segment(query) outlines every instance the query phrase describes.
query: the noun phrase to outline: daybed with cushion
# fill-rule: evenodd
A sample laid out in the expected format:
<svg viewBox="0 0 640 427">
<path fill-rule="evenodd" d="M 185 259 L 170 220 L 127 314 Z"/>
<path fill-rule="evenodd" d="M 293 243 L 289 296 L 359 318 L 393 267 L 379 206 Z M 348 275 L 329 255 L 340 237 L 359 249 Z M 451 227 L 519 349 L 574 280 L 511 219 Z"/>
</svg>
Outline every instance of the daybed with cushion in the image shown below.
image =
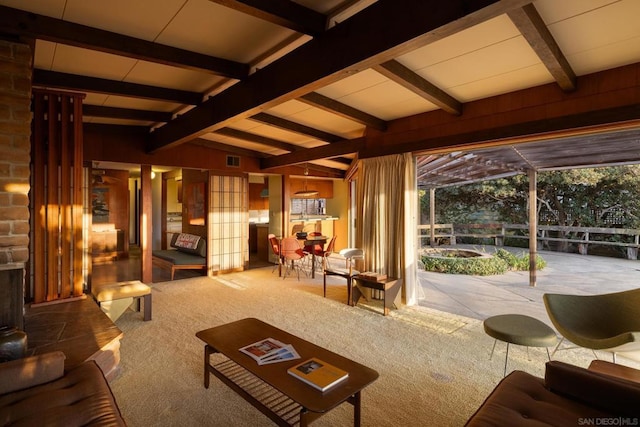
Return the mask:
<svg viewBox="0 0 640 427">
<path fill-rule="evenodd" d="M 174 280 L 175 271 L 183 269 L 206 271 L 206 238 L 188 233 L 177 233 L 172 236 L 170 246 L 174 249 L 164 250 L 157 250 L 153 251 L 153 265 L 157 266 L 171 271 L 171 280 Z"/>
<path fill-rule="evenodd" d="M 70 427 L 79 426 L 126 426 L 107 381 L 95 361 L 87 361 L 64 373 L 64 353 L 56 351 L 0 363 L 0 426 L 12 425 L 39 426 L 50 425 Z"/>
<path fill-rule="evenodd" d="M 477 411 L 467 422 L 467 427 L 514 426 L 550 426 L 605 425 L 593 423 L 630 418 L 637 420 L 640 413 L 640 383 L 608 375 L 557 361 L 551 361 L 546 364 L 545 379 L 539 378 L 521 371 L 513 371 L 499 383 Z"/>
</svg>

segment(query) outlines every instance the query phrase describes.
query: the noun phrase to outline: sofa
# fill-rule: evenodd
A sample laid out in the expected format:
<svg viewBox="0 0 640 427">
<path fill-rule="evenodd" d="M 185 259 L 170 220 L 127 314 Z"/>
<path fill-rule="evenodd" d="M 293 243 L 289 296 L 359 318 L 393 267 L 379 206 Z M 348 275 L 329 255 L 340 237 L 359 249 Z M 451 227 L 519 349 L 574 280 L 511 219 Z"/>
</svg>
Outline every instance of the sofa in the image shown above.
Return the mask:
<svg viewBox="0 0 640 427">
<path fill-rule="evenodd" d="M 0 363 L 0 425 L 25 426 L 126 426 L 108 383 L 98 365 L 92 360 L 84 362 L 66 372 L 64 370 L 65 355 L 59 350 L 42 354 Z"/>
<path fill-rule="evenodd" d="M 173 249 L 161 250 L 154 250 L 152 253 L 152 263 L 156 266 L 170 271 L 171 277 L 174 281 L 175 271 L 183 269 L 206 271 L 206 238 L 188 233 L 173 233 L 169 246 Z"/>
<path fill-rule="evenodd" d="M 614 424 L 618 425 L 640 425 L 640 383 L 583 368 L 558 361 L 551 361 L 546 364 L 544 379 L 521 371 L 514 371 L 508 375 L 498 384 L 480 407 L 465 424 L 469 427 L 510 426 L 540 426 L 612 425 L 605 422 L 627 420 L 629 424 Z"/>
</svg>

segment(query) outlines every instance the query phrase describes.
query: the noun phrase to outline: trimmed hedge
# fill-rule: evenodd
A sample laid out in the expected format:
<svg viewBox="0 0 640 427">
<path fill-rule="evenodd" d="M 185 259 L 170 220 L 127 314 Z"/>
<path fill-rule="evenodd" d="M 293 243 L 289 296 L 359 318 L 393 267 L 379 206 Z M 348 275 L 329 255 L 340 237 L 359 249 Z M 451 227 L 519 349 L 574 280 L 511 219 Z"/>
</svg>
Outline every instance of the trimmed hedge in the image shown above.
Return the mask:
<svg viewBox="0 0 640 427">
<path fill-rule="evenodd" d="M 503 274 L 508 271 L 518 270 L 519 271 L 528 270 L 529 266 L 529 254 L 515 255 L 503 249 L 499 249 L 493 257 L 473 257 L 469 258 L 451 257 L 437 257 L 423 256 L 422 260 L 425 270 L 428 271 L 450 274 L 456 274 L 477 275 L 481 276 Z M 546 266 L 546 262 L 539 255 L 536 259 L 538 269 L 542 269 Z"/>
</svg>

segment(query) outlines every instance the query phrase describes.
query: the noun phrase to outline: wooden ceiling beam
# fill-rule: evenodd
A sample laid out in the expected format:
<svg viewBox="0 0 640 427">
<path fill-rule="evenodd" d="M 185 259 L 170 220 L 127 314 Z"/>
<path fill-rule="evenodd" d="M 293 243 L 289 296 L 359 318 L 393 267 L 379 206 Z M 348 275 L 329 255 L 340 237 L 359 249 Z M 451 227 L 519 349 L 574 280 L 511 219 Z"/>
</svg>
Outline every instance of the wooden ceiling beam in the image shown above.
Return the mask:
<svg viewBox="0 0 640 427">
<path fill-rule="evenodd" d="M 349 166 L 352 164 L 353 160 L 352 158 L 344 157 L 332 157 L 334 158 L 330 158 L 329 160 L 343 164 Z"/>
<path fill-rule="evenodd" d="M 305 151 L 305 148 L 297 145 L 288 143 L 283 141 L 244 131 L 231 128 L 221 128 L 213 133 L 260 144 L 284 150 L 290 152 L 296 152 Z M 334 159 L 334 161 L 345 164 L 350 164 L 351 160 L 346 158 L 338 157 Z M 205 139 L 200 138 L 201 140 L 206 141 Z M 265 157 L 264 155 L 256 157 Z"/>
<path fill-rule="evenodd" d="M 227 126 L 237 120 L 247 118 L 289 100 L 295 99 L 340 80 L 349 75 L 371 67 L 479 24 L 528 3 L 531 0 L 450 0 L 446 2 L 438 2 L 419 0 L 380 0 L 350 18 L 326 31 L 282 58 L 257 71 L 249 77 L 208 100 L 152 133 L 148 145 L 148 151 L 152 152 L 180 144 L 211 131 Z"/>
<path fill-rule="evenodd" d="M 85 132 L 100 134 L 123 135 L 132 136 L 136 138 L 141 138 L 149 133 L 149 128 L 146 126 L 138 126 L 113 124 L 99 123 L 83 123 L 83 128 Z"/>
<path fill-rule="evenodd" d="M 299 134 L 305 135 L 325 142 L 332 143 L 338 142 L 344 140 L 343 137 L 336 135 L 292 121 L 266 113 L 259 113 L 249 118 L 253 120 L 263 123 L 285 130 Z"/>
<path fill-rule="evenodd" d="M 312 35 L 316 35 L 325 31 L 327 23 L 327 16 L 289 0 L 208 0 L 210 1 L 272 23 L 302 33 Z"/>
<path fill-rule="evenodd" d="M 203 146 L 209 148 L 220 150 L 247 157 L 262 158 L 270 157 L 270 155 L 259 151 L 244 148 L 207 139 L 201 138 L 197 138 L 189 143 Z"/>
<path fill-rule="evenodd" d="M 307 162 L 320 159 L 330 159 L 344 155 L 349 154 L 357 153 L 364 148 L 365 142 L 365 138 L 361 137 L 339 143 L 326 145 L 303 150 L 288 154 L 276 156 L 261 160 L 261 169 L 269 169 L 294 164 Z"/>
<path fill-rule="evenodd" d="M 329 177 L 344 178 L 345 174 L 344 170 L 332 168 L 327 166 L 320 165 L 312 163 L 307 163 L 309 171 L 311 171 L 310 176 L 314 176 L 313 172 L 319 172 L 323 175 Z"/>
<path fill-rule="evenodd" d="M 201 93 L 131 83 L 84 76 L 38 69 L 34 69 L 33 74 L 33 84 L 36 86 L 43 86 L 69 90 L 102 93 L 129 97 L 170 101 L 188 105 L 196 105 L 200 103 L 202 99 Z"/>
<path fill-rule="evenodd" d="M 566 91 L 572 91 L 576 89 L 576 76 L 572 68 L 538 12 L 533 4 L 528 4 L 521 8 L 507 12 L 509 17 L 526 39 L 561 88 Z"/>
<path fill-rule="evenodd" d="M 172 118 L 173 114 L 169 112 L 154 111 L 111 107 L 87 104 L 83 104 L 83 116 L 100 117 L 133 120 L 156 122 L 169 122 Z"/>
<path fill-rule="evenodd" d="M 583 83 L 576 91 L 565 93 L 559 90 L 556 82 L 478 100 L 465 104 L 465 115 L 455 117 L 437 110 L 391 121 L 389 130 L 385 132 L 369 131 L 366 136 L 366 145 L 361 148 L 345 146 L 344 150 L 340 147 L 343 143 L 331 144 L 332 153 L 325 148 L 311 150 L 303 157 L 298 153 L 278 156 L 262 163 L 262 167 L 285 166 L 290 162 L 309 161 L 348 153 L 349 148 L 357 149 L 358 159 L 410 152 L 416 155 L 425 155 L 431 153 L 457 153 L 481 148 L 485 151 L 492 147 L 499 149 L 504 146 L 516 144 L 520 151 L 523 143 L 576 136 L 578 142 L 594 132 L 602 132 L 624 128 L 638 129 L 640 121 L 640 104 L 628 98 L 627 94 L 636 92 L 638 88 L 635 77 L 640 69 L 640 63 L 582 76 Z M 582 147 L 574 141 L 567 146 L 571 156 L 579 160 Z M 527 99 L 527 114 L 522 114 L 522 99 Z M 555 154 L 563 148 L 563 144 L 555 144 L 553 150 Z M 512 156 L 505 159 L 505 164 L 519 161 Z M 615 91 L 604 82 L 616 82 Z M 638 150 L 635 146 L 625 142 L 623 146 Z M 621 134 L 617 133 L 610 137 L 619 140 Z M 609 146 L 603 142 L 604 151 Z M 540 146 L 543 151 L 549 148 Z"/>
<path fill-rule="evenodd" d="M 16 9 L 0 6 L 0 24 L 1 32 L 21 37 L 33 38 L 112 54 L 165 65 L 237 79 L 245 78 L 249 72 L 249 65 L 160 44 L 111 32 Z"/>
<path fill-rule="evenodd" d="M 240 130 L 227 127 L 215 131 L 214 133 L 217 134 L 229 137 L 243 140 L 268 146 L 291 152 L 302 150 L 304 150 L 304 148 L 300 146 L 275 139 Z"/>
<path fill-rule="evenodd" d="M 373 67 L 373 69 L 396 83 L 417 94 L 447 112 L 453 114 L 458 115 L 462 114 L 462 104 L 444 91 L 411 70 L 396 60 L 391 60 Z"/>
<path fill-rule="evenodd" d="M 367 113 L 315 92 L 311 92 L 300 97 L 299 100 L 305 103 L 359 123 L 382 131 L 386 130 L 387 125 L 385 121 Z"/>
</svg>

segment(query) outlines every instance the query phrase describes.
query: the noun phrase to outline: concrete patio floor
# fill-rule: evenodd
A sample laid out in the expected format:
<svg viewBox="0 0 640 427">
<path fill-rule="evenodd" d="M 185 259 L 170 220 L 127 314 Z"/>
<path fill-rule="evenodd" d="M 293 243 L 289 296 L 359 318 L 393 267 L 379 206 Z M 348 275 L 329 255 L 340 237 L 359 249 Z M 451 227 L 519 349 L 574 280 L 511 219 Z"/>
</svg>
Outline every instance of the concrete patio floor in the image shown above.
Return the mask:
<svg viewBox="0 0 640 427">
<path fill-rule="evenodd" d="M 539 251 L 539 255 L 548 263 L 544 269 L 537 272 L 537 284 L 534 288 L 529 285 L 529 271 L 509 272 L 503 275 L 485 276 L 471 276 L 428 272 L 420 270 L 418 276 L 423 294 L 418 302 L 420 306 L 482 320 L 494 315 L 510 313 L 516 313 L 528 315 L 550 324 L 542 298 L 544 293 L 580 294 L 586 295 L 616 292 L 640 287 L 640 261 L 597 256 L 543 251 Z M 483 249 L 487 252 L 495 251 L 494 247 L 467 246 L 460 245 L 456 247 Z M 521 253 L 527 249 L 504 247 L 512 252 Z"/>
</svg>

